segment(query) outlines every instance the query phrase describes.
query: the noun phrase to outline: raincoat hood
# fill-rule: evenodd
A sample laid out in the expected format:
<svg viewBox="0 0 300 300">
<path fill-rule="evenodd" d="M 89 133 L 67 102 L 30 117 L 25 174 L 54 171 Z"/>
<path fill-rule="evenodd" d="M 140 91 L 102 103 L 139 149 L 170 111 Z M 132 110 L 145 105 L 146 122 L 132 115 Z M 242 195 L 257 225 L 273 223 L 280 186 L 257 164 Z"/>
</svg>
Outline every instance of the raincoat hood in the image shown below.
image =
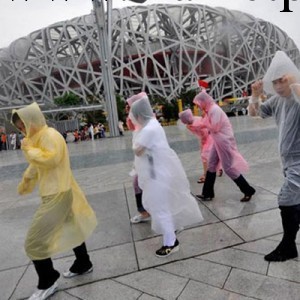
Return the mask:
<svg viewBox="0 0 300 300">
<path fill-rule="evenodd" d="M 187 109 L 179 113 L 179 117 L 182 123 L 185 124 L 192 124 L 194 120 L 194 117 L 192 112 L 191 109 Z"/>
<path fill-rule="evenodd" d="M 143 98 L 147 98 L 148 100 L 148 97 L 146 93 L 145 92 L 141 92 L 141 93 L 134 95 L 127 99 L 126 101 L 130 107 L 131 107 L 134 102 Z"/>
<path fill-rule="evenodd" d="M 199 107 L 207 112 L 211 106 L 215 103 L 213 98 L 204 90 L 203 90 L 198 94 L 196 95 L 193 101 L 193 103 Z"/>
<path fill-rule="evenodd" d="M 17 109 L 13 109 L 12 111 L 12 115 L 16 113 L 24 124 L 26 129 L 26 137 L 29 138 L 36 134 L 38 132 L 42 130 L 46 125 L 46 121 L 44 116 L 40 108 L 36 102 L 33 103 L 23 108 Z M 15 124 L 11 121 L 14 126 Z"/>
<path fill-rule="evenodd" d="M 276 94 L 276 93 L 273 87 L 273 81 L 281 78 L 285 75 L 289 75 L 294 77 L 296 83 L 300 83 L 300 73 L 297 67 L 287 55 L 285 52 L 281 51 L 277 51 L 271 62 L 271 63 L 263 79 L 263 83 L 264 89 L 267 94 Z"/>
<path fill-rule="evenodd" d="M 145 95 L 140 98 L 140 99 L 135 101 L 132 105 L 130 110 L 129 117 L 131 119 L 135 126 L 141 127 L 145 126 L 148 122 L 149 120 L 153 119 L 153 111 L 150 104 L 149 100 L 146 94 Z"/>
</svg>

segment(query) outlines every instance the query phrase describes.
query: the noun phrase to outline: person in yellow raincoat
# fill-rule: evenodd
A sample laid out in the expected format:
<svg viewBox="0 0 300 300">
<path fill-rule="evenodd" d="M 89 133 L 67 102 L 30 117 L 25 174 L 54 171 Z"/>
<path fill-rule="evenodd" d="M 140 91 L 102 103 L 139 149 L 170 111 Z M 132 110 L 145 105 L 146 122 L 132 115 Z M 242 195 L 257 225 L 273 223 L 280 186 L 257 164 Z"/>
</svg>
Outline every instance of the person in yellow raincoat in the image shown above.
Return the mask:
<svg viewBox="0 0 300 300">
<path fill-rule="evenodd" d="M 72 175 L 68 151 L 65 141 L 61 134 L 53 128 L 48 127 L 44 117 L 37 103 L 33 103 L 23 108 L 12 111 L 12 122 L 24 135 L 21 148 L 29 164 L 18 187 L 18 192 L 22 195 L 32 192 L 37 183 L 39 184 L 39 193 L 41 197 L 41 204 L 36 212 L 26 237 L 25 248 L 26 253 L 33 263 L 39 278 L 37 291 L 28 299 L 32 300 L 37 299 L 41 300 L 47 298 L 57 290 L 57 280 L 61 274 L 53 268 L 51 256 L 61 252 L 73 249 L 76 259 L 69 270 L 63 276 L 68 278 L 87 273 L 92 271 L 92 264 L 86 249 L 85 240 L 93 231 L 97 224 L 96 217 L 85 196 Z"/>
</svg>

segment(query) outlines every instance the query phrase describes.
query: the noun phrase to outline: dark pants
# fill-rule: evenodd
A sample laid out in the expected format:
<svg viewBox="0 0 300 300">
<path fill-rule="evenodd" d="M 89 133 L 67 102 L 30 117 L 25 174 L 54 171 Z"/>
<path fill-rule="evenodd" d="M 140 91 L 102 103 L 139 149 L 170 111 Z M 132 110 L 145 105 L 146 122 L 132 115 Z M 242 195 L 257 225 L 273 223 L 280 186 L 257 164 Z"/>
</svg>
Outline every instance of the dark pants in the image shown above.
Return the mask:
<svg viewBox="0 0 300 300">
<path fill-rule="evenodd" d="M 34 260 L 33 263 L 35 268 L 38 275 L 38 289 L 47 289 L 53 285 L 60 276 L 59 272 L 54 269 L 51 257 L 43 260 Z M 76 258 L 73 264 L 70 269 L 71 272 L 76 273 L 83 273 L 90 269 L 92 265 L 88 255 L 85 243 L 82 243 L 81 245 L 73 249 Z"/>
<path fill-rule="evenodd" d="M 283 229 L 283 237 L 281 242 L 279 246 L 281 250 L 287 253 L 292 252 L 297 252 L 296 244 L 296 240 L 297 232 L 299 231 L 300 217 L 300 204 L 296 205 L 290 206 L 279 206 L 280 211 L 281 209 L 281 214 Z"/>
</svg>

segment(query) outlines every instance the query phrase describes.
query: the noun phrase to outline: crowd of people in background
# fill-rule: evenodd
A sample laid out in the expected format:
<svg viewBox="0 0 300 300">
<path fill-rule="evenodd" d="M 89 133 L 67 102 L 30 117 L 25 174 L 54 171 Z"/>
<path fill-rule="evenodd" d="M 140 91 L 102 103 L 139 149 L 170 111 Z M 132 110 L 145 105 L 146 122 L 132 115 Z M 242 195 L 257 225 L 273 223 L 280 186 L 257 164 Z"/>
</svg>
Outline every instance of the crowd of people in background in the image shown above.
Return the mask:
<svg viewBox="0 0 300 300">
<path fill-rule="evenodd" d="M 20 149 L 21 145 L 22 137 L 23 139 L 22 133 L 13 131 L 8 134 L 2 129 L 0 129 L 0 151 L 5 150 L 13 150 Z"/>
<path fill-rule="evenodd" d="M 86 141 L 98 139 L 107 137 L 105 136 L 106 129 L 104 125 L 104 124 L 100 123 L 96 124 L 92 124 L 86 125 L 80 128 L 81 129 L 76 129 L 73 131 L 66 131 L 62 133 L 63 136 L 66 142 L 69 143 L 73 142 L 77 143 L 81 141 Z"/>
</svg>

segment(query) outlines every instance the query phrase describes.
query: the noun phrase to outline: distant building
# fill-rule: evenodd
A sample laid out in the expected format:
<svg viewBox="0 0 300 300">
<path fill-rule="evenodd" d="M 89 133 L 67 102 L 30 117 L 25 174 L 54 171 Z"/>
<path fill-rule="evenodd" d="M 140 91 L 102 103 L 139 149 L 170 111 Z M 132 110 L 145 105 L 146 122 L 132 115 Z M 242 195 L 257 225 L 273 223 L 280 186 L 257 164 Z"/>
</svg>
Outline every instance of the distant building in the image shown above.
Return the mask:
<svg viewBox="0 0 300 300">
<path fill-rule="evenodd" d="M 197 85 L 198 79 L 203 78 L 209 83 L 210 93 L 217 99 L 237 96 L 248 90 L 250 84 L 263 75 L 276 50 L 283 50 L 299 67 L 300 57 L 298 48 L 288 35 L 275 25 L 242 12 L 190 3 L 182 5 L 176 4 L 160 4 L 145 6 L 136 6 L 113 10 L 112 25 L 112 61 L 116 92 L 125 96 L 144 90 L 150 94 L 163 97 L 169 100 L 176 98 L 182 91 Z M 8 48 L 0 49 L 0 106 L 20 105 L 35 100 L 47 106 L 53 105 L 53 99 L 71 91 L 81 97 L 87 105 L 91 99 L 98 98 L 103 89 L 101 67 L 99 61 L 98 37 L 93 15 L 85 15 L 71 20 L 60 22 L 34 32 L 13 42 Z"/>
</svg>

